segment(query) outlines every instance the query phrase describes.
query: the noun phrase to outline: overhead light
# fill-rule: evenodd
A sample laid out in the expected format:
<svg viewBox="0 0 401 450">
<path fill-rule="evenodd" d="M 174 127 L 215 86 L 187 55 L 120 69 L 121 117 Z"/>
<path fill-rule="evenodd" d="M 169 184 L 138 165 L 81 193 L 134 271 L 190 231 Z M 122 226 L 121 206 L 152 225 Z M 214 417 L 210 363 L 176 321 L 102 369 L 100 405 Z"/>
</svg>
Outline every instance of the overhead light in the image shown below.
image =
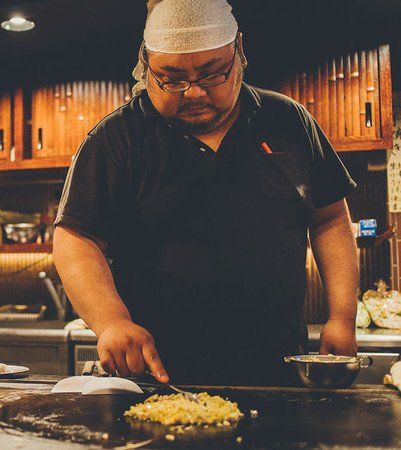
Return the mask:
<svg viewBox="0 0 401 450">
<path fill-rule="evenodd" d="M 32 29 L 35 27 L 35 23 L 24 18 L 19 16 L 15 16 L 17 17 L 13 17 L 9 20 L 5 21 L 1 23 L 1 27 L 7 31 L 13 31 L 18 32 L 27 31 Z"/>
</svg>

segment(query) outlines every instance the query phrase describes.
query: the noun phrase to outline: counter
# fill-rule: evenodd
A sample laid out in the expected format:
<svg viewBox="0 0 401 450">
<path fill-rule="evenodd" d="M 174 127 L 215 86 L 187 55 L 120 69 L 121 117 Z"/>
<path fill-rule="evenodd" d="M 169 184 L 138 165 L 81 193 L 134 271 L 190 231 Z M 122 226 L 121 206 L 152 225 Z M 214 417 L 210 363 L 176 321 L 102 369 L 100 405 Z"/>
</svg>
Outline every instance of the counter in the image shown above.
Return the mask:
<svg viewBox="0 0 401 450">
<path fill-rule="evenodd" d="M 401 330 L 392 329 L 372 328 L 362 329 L 357 327 L 356 334 L 358 344 L 358 348 L 362 348 L 366 347 L 371 348 L 396 348 L 401 349 Z M 308 325 L 309 344 L 312 346 L 318 345 L 323 325 L 318 325 Z"/>
<path fill-rule="evenodd" d="M 131 404 L 144 399 L 139 394 L 112 396 L 83 396 L 76 394 L 48 394 L 58 377 L 36 378 L 31 377 L 24 380 L 0 381 L 0 419 L 3 423 L 0 429 L 0 447 L 11 450 L 24 448 L 35 449 L 70 450 L 109 448 L 117 448 L 127 443 L 148 439 L 153 439 L 145 448 L 149 450 L 172 448 L 179 449 L 206 450 L 285 448 L 401 448 L 401 399 L 397 391 L 383 386 L 359 385 L 348 389 L 326 390 L 301 388 L 259 387 L 228 387 L 198 386 L 196 390 L 205 390 L 237 401 L 245 416 L 237 426 L 218 428 L 199 429 L 187 435 L 176 435 L 175 442 L 166 442 L 165 435 L 169 430 L 161 425 L 145 423 L 127 423 L 122 414 Z M 250 418 L 249 409 L 257 409 L 259 413 L 257 419 Z M 59 439 L 42 438 L 43 435 L 56 437 Z M 238 437 L 242 438 L 241 446 L 236 442 Z M 22 426 L 31 431 L 21 431 Z M 70 438 L 80 442 L 72 443 Z M 142 387 L 147 390 L 149 385 Z"/>
<path fill-rule="evenodd" d="M 397 330 L 374 328 L 363 329 L 357 328 L 357 339 L 359 347 L 384 348 L 401 348 L 401 330 Z M 83 342 L 97 342 L 96 335 L 90 330 L 76 330 L 70 332 L 69 340 L 76 342 L 78 341 Z M 320 335 L 323 325 L 319 324 L 317 325 L 308 325 L 309 343 L 313 346 L 319 344 Z"/>
<path fill-rule="evenodd" d="M 64 330 L 64 322 L 54 321 L 48 321 L 28 322 L 18 321 L 14 322 L 8 321 L 0 321 L 0 348 L 1 362 L 5 362 L 9 364 L 28 366 L 35 373 L 47 373 L 63 375 L 70 373 L 69 349 L 69 333 Z"/>
<path fill-rule="evenodd" d="M 39 340 L 55 342 L 72 342 L 93 343 L 97 343 L 97 338 L 94 332 L 88 329 L 82 330 L 75 330 L 68 332 L 63 329 L 65 323 L 57 321 L 43 321 L 28 323 L 0 322 L 0 341 L 7 340 L 11 336 L 16 340 Z M 357 339 L 359 347 L 384 348 L 401 348 L 401 330 L 374 328 L 363 329 L 357 328 Z M 318 344 L 323 325 L 319 324 L 308 325 L 309 343 L 313 346 Z"/>
<path fill-rule="evenodd" d="M 87 329 L 83 330 L 65 331 L 64 327 L 65 323 L 57 321 L 40 321 L 27 323 L 0 322 L 0 348 L 1 360 L 10 364 L 21 365 L 30 367 L 32 373 L 49 373 L 62 375 L 73 374 L 80 374 L 86 360 L 98 359 L 96 347 L 97 338 L 93 331 Z M 376 382 L 381 379 L 391 364 L 398 359 L 398 354 L 401 349 L 401 331 L 375 328 L 357 329 L 357 336 L 359 352 L 368 352 L 375 360 L 374 368 L 369 371 L 361 372 L 359 382 Z M 317 351 L 319 347 L 319 341 L 322 325 L 308 325 L 310 351 Z M 373 351 L 383 355 L 372 354 Z"/>
</svg>

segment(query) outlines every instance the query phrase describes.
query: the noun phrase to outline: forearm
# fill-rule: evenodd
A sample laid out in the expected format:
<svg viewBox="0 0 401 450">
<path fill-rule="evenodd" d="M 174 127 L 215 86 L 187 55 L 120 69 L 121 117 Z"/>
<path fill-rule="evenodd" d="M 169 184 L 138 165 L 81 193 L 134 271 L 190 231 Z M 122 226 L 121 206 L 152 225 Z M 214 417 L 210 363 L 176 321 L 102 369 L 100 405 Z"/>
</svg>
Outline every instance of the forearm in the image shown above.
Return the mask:
<svg viewBox="0 0 401 450">
<path fill-rule="evenodd" d="M 130 315 L 116 289 L 110 269 L 102 252 L 96 243 L 89 239 L 83 237 L 72 231 L 58 226 L 55 231 L 53 256 L 55 264 L 67 294 L 75 309 L 93 331 L 98 335 L 113 321 L 131 319 Z"/>
<path fill-rule="evenodd" d="M 351 223 L 347 208 L 342 215 L 312 226 L 309 231 L 312 249 L 319 271 L 329 308 L 329 318 L 354 321 L 356 316 L 357 300 L 358 272 L 358 260 L 356 242 L 352 232 Z"/>
</svg>

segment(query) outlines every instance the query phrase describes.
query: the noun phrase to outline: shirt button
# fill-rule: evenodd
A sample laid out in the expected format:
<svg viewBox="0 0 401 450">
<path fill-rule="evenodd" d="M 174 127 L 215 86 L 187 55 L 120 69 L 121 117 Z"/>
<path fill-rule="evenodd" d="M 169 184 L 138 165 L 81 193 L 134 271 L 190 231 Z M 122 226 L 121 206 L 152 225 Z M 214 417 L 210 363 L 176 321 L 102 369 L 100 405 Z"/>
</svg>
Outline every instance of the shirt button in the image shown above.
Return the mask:
<svg viewBox="0 0 401 450">
<path fill-rule="evenodd" d="M 188 135 L 184 135 L 185 140 L 186 139 L 189 139 L 189 136 Z"/>
<path fill-rule="evenodd" d="M 205 152 L 206 152 L 206 149 L 202 147 L 201 146 L 200 151 Z"/>
</svg>

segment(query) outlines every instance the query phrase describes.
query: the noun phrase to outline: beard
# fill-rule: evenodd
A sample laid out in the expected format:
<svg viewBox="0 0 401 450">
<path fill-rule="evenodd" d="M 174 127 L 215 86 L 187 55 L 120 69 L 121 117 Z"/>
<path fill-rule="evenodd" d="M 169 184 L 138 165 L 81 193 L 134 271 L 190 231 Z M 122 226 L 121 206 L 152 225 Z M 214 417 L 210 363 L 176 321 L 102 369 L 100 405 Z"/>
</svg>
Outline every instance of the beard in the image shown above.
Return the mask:
<svg viewBox="0 0 401 450">
<path fill-rule="evenodd" d="M 227 121 L 231 114 L 231 108 L 217 108 L 215 105 L 196 102 L 192 102 L 186 104 L 179 108 L 175 116 L 165 116 L 166 121 L 170 124 L 180 128 L 183 132 L 191 134 L 204 134 L 213 131 Z M 197 107 L 201 108 L 203 107 L 207 108 L 206 113 L 194 114 L 190 114 L 190 108 L 195 108 Z"/>
<path fill-rule="evenodd" d="M 218 128 L 228 122 L 235 111 L 241 86 L 243 80 L 244 68 L 242 62 L 238 59 L 236 66 L 237 73 L 235 74 L 234 89 L 237 99 L 234 105 L 222 108 L 220 108 L 213 104 L 196 101 L 189 102 L 179 107 L 179 108 L 175 115 L 169 115 L 165 113 L 163 115 L 168 124 L 178 127 L 186 134 L 206 134 Z M 190 108 L 198 108 L 208 107 L 207 114 L 190 114 Z"/>
</svg>

